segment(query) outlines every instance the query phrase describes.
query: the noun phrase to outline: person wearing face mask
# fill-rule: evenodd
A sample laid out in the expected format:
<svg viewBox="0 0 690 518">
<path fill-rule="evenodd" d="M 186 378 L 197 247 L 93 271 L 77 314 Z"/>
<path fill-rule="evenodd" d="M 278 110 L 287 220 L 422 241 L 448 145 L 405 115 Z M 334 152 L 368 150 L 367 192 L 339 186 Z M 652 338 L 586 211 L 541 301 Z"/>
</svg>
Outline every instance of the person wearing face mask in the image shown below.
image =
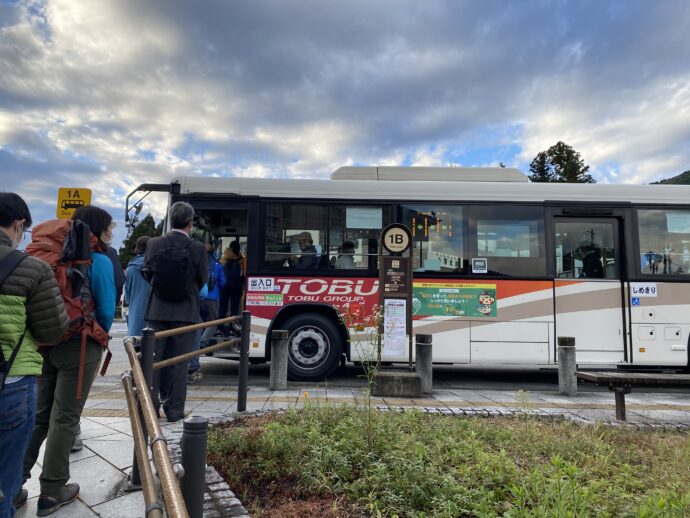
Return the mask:
<svg viewBox="0 0 690 518">
<path fill-rule="evenodd" d="M 0 344 L 6 369 L 0 379 L 0 490 L 5 497 L 0 503 L 0 518 L 13 517 L 16 509 L 25 504 L 28 494 L 25 490 L 21 490 L 22 478 L 22 461 L 35 420 L 37 391 L 37 379 L 41 372 L 43 358 L 38 351 L 38 344 L 54 343 L 59 340 L 67 330 L 69 321 L 65 311 L 61 295 L 51 268 L 44 262 L 16 250 L 23 239 L 24 232 L 31 226 L 32 220 L 28 207 L 22 198 L 14 193 L 0 192 Z"/>
<path fill-rule="evenodd" d="M 30 478 L 32 469 L 38 458 L 41 445 L 46 442 L 40 478 L 40 494 L 37 504 L 37 516 L 47 516 L 79 497 L 79 484 L 70 482 L 69 456 L 78 423 L 91 386 L 99 367 L 104 345 L 96 340 L 96 335 L 79 333 L 66 339 L 46 352 L 39 384 L 36 422 L 24 459 L 24 480 Z M 94 308 L 89 318 L 97 324 L 101 335 L 105 334 L 105 342 L 114 317 L 115 305 L 115 286 L 113 265 L 104 252 L 112 238 L 113 221 L 109 212 L 94 206 L 83 206 L 74 212 L 72 220 L 79 220 L 89 226 L 92 246 L 89 253 L 91 264 L 86 268 L 85 281 L 80 292 L 82 299 L 94 302 Z"/>
<path fill-rule="evenodd" d="M 109 234 L 103 234 L 101 237 L 102 241 L 107 247 L 105 254 L 109 259 L 113 265 L 115 286 L 115 304 L 118 304 L 122 297 L 125 281 L 125 273 L 120 264 L 119 259 L 119 255 L 116 249 L 111 246 L 112 238 L 112 232 L 115 227 L 115 222 L 112 221 Z M 79 423 L 75 430 L 75 435 L 72 447 L 70 452 L 77 452 L 83 450 L 83 441 L 81 435 L 81 429 Z"/>
</svg>

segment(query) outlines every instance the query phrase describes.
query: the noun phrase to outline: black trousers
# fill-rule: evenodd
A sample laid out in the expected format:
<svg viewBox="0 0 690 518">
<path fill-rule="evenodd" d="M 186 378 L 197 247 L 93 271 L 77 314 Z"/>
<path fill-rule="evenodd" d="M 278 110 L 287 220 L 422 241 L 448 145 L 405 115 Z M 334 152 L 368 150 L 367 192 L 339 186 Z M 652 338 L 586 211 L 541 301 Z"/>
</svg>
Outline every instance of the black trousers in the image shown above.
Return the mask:
<svg viewBox="0 0 690 518">
<path fill-rule="evenodd" d="M 160 395 L 161 390 L 167 395 L 167 399 L 163 406 L 166 416 L 173 418 L 183 417 L 186 398 L 188 361 L 184 361 L 162 369 L 154 370 L 153 375 L 153 382 L 152 399 L 156 408 L 161 408 Z M 195 338 L 194 331 L 157 340 L 155 345 L 154 362 L 163 361 L 192 351 Z M 183 322 L 148 321 L 149 325 L 157 332 L 182 327 L 190 324 Z"/>
</svg>

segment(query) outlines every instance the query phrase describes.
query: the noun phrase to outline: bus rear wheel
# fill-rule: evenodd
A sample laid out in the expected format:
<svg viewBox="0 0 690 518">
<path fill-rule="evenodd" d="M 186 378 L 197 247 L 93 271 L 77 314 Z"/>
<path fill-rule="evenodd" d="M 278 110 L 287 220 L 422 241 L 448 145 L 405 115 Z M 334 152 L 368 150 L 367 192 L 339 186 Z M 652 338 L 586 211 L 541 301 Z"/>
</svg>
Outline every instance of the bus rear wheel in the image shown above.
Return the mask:
<svg viewBox="0 0 690 518">
<path fill-rule="evenodd" d="M 342 354 L 342 339 L 335 324 L 330 320 L 322 315 L 314 313 L 311 313 L 292 317 L 285 322 L 284 327 L 288 332 L 288 377 L 292 380 L 301 380 L 320 381 L 326 378 L 338 367 Z"/>
</svg>

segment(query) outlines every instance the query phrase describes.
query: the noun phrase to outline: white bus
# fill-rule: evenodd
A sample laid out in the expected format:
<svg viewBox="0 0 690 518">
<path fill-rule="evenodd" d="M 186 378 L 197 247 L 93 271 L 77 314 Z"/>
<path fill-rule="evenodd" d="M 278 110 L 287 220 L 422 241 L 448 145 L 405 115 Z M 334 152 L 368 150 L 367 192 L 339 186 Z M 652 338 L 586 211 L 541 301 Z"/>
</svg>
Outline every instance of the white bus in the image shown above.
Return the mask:
<svg viewBox="0 0 690 518">
<path fill-rule="evenodd" d="M 289 374 L 292 379 L 325 379 L 343 359 L 356 362 L 369 358 L 378 316 L 378 241 L 381 229 L 393 221 L 407 225 L 413 234 L 413 291 L 414 333 L 433 334 L 433 361 L 446 364 L 517 364 L 554 366 L 557 336 L 576 337 L 577 364 L 687 368 L 690 327 L 690 186 L 529 183 L 518 170 L 499 168 L 345 167 L 334 172 L 329 180 L 310 180 L 182 177 L 165 186 L 144 184 L 136 190 L 168 190 L 171 203 L 180 200 L 191 202 L 221 249 L 238 239 L 246 252 L 245 308 L 252 313 L 250 361 L 270 361 L 270 331 L 285 328 L 289 333 Z M 391 362 L 406 362 L 405 356 L 382 358 Z M 227 351 L 225 357 L 238 358 L 237 351 Z"/>
</svg>

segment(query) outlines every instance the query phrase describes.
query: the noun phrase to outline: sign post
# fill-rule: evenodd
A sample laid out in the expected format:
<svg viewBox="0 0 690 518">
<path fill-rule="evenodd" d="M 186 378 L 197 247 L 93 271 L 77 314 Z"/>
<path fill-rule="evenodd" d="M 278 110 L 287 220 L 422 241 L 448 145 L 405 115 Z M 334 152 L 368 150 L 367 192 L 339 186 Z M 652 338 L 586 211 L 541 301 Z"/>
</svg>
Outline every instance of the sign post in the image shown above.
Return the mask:
<svg viewBox="0 0 690 518">
<path fill-rule="evenodd" d="M 412 276 L 410 251 L 412 242 L 411 233 L 407 227 L 401 224 L 390 224 L 381 233 L 382 247 L 379 252 L 380 277 L 379 302 L 382 309 L 383 318 L 380 324 L 379 333 L 383 338 L 383 352 L 393 356 L 404 354 L 406 339 L 408 343 L 408 361 L 410 370 L 412 370 Z M 384 256 L 384 250 L 389 254 Z"/>
<path fill-rule="evenodd" d="M 87 206 L 91 204 L 91 197 L 92 193 L 90 189 L 84 188 L 59 188 L 56 212 L 56 217 L 60 219 L 70 219 L 75 211 L 82 206 Z"/>
</svg>

